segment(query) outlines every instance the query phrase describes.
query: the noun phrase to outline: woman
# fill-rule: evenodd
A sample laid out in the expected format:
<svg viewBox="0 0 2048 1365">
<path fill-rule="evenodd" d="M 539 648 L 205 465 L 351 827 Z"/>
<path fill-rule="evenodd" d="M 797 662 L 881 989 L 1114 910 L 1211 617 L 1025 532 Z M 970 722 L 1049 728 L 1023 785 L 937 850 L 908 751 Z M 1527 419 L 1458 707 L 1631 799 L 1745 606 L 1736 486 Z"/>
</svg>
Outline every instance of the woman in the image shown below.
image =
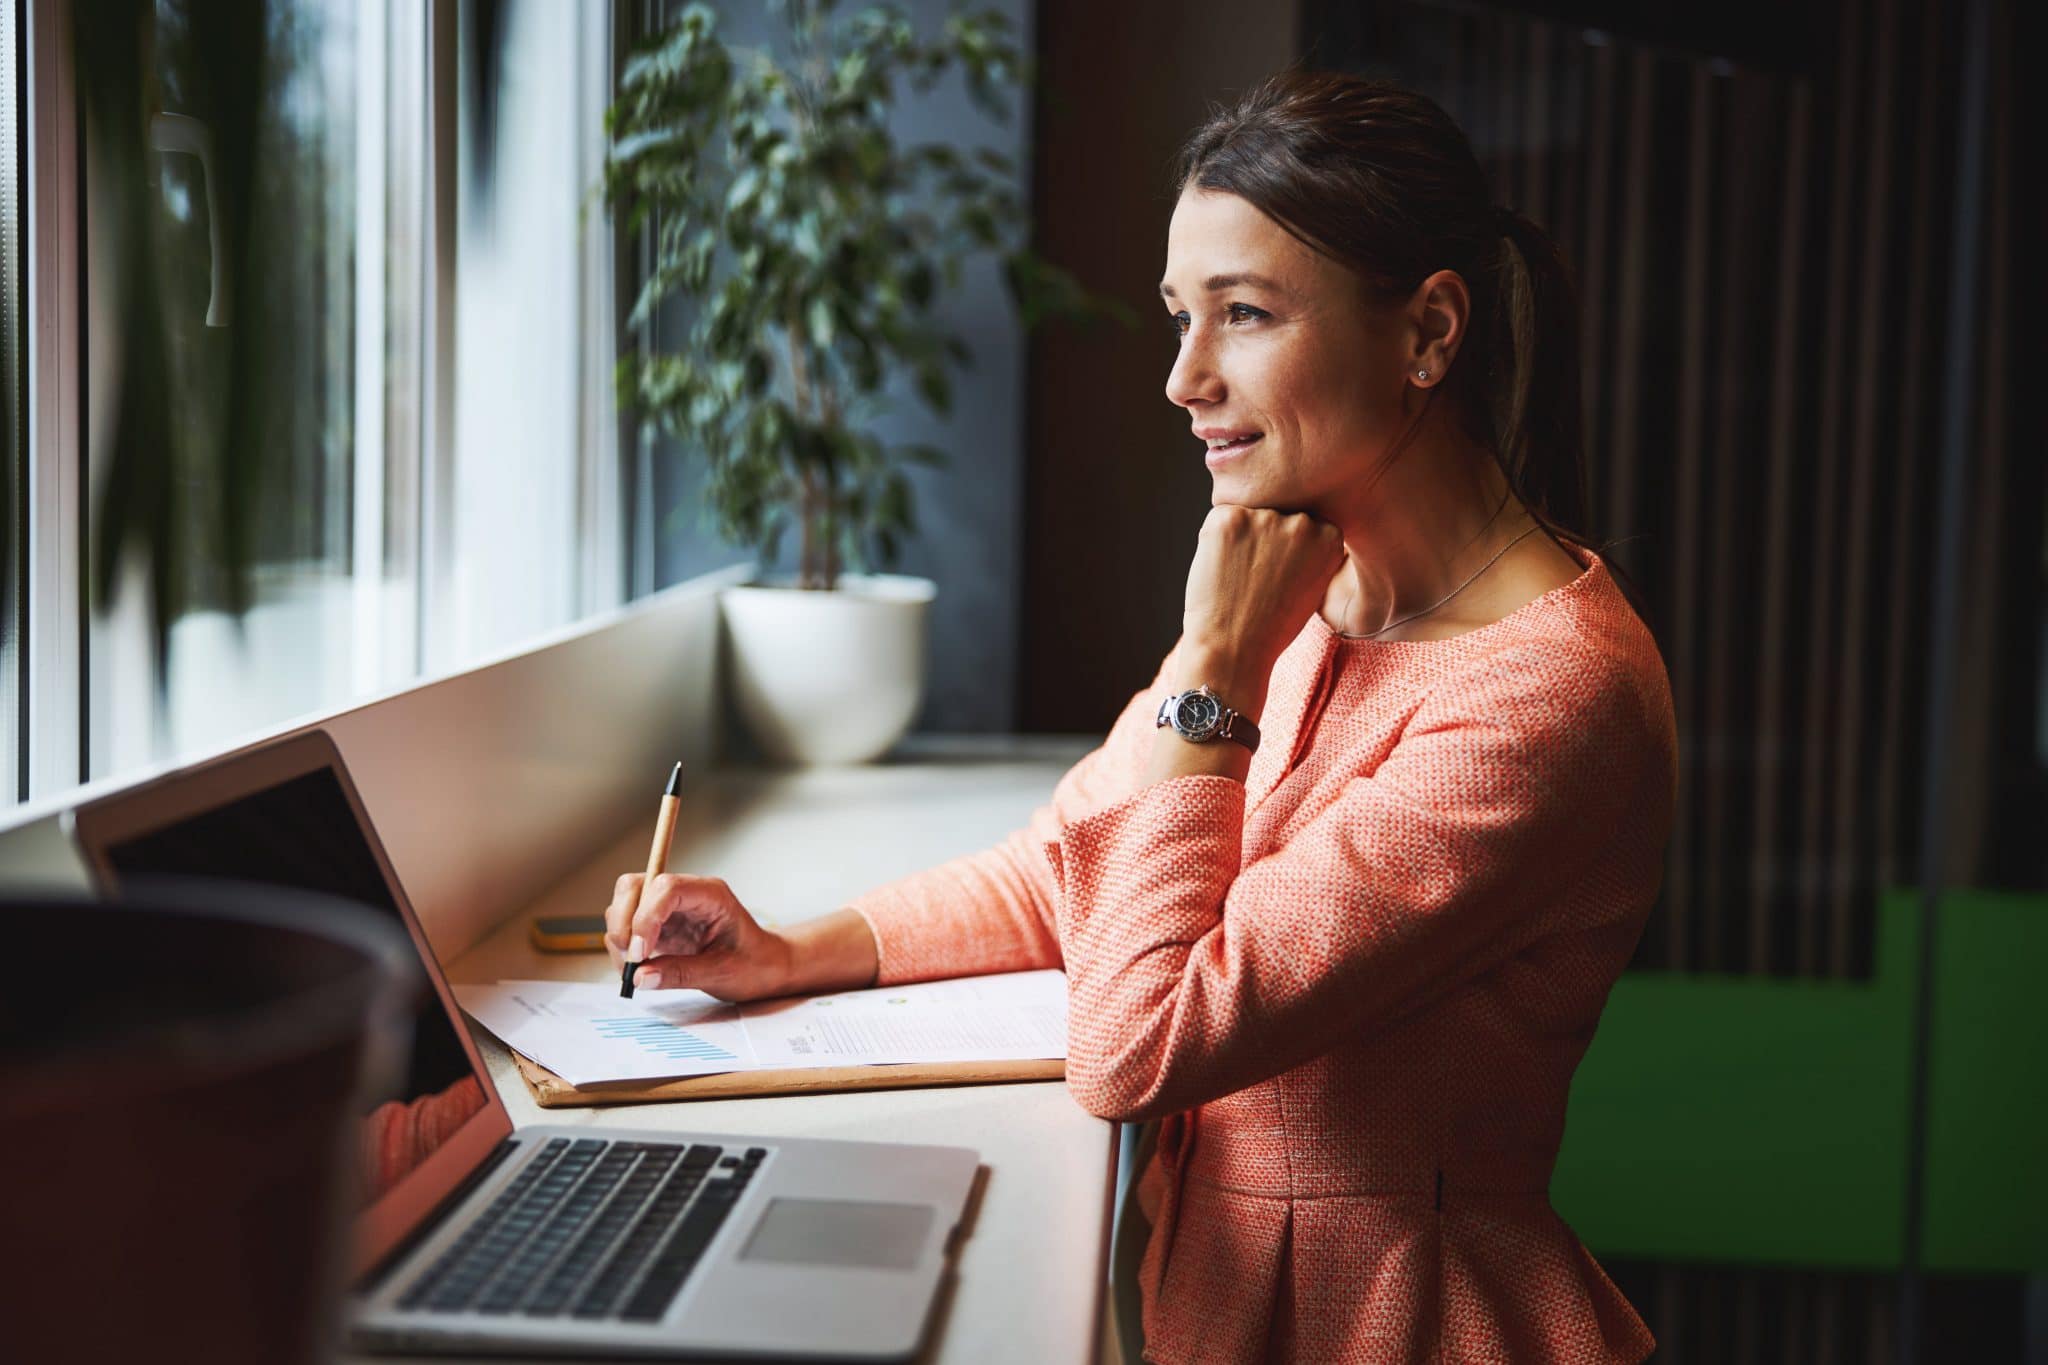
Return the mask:
<svg viewBox="0 0 2048 1365">
<path fill-rule="evenodd" d="M 1067 1084 L 1082 1106 L 1111 1120 L 1160 1120 L 1133 1214 L 1152 1224 L 1137 1277 L 1146 1360 L 1635 1362 L 1653 1339 L 1546 1198 L 1571 1077 L 1656 895 L 1675 789 L 1675 722 L 1659 652 L 1602 559 L 1567 528 L 1581 513 L 1574 325 L 1563 263 L 1538 227 L 1494 206 L 1463 134 L 1427 99 L 1376 81 L 1289 72 L 1209 121 L 1185 147 L 1161 290 L 1179 348 L 1165 390 L 1206 445 L 1214 492 L 1188 577 L 1181 636 L 1158 673 L 1023 829 L 995 848 L 889 885 L 785 936 L 765 933 L 715 878 L 662 878 L 628 925 L 629 876 L 612 907 L 613 944 L 653 945 L 643 985 L 694 986 L 730 998 L 1062 964 L 1071 990 Z M 1213 720 L 1235 736 L 1199 738 Z"/>
</svg>

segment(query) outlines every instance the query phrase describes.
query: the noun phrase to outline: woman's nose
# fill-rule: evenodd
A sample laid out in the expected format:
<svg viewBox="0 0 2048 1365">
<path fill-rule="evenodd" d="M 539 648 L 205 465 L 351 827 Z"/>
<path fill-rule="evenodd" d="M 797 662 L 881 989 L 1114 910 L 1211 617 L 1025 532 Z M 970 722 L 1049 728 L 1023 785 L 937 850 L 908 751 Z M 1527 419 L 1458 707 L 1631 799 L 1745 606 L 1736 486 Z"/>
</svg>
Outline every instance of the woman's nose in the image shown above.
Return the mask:
<svg viewBox="0 0 2048 1365">
<path fill-rule="evenodd" d="M 1186 408 L 1198 402 L 1212 402 L 1222 396 L 1222 387 L 1211 349 L 1205 337 L 1192 330 L 1182 337 L 1176 357 L 1165 386 L 1165 394 L 1172 403 Z"/>
</svg>

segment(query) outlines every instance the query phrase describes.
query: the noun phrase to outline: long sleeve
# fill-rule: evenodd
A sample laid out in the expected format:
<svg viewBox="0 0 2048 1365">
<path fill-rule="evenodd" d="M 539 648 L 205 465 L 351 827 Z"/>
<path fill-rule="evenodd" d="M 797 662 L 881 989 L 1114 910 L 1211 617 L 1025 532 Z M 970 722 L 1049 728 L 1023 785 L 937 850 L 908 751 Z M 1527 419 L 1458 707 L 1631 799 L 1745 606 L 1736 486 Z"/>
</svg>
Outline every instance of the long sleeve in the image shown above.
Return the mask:
<svg viewBox="0 0 2048 1365">
<path fill-rule="evenodd" d="M 877 985 L 1061 966 L 1060 942 L 1054 926 L 1052 872 L 1042 849 L 1065 825 L 1126 795 L 1142 777 L 1161 689 L 1174 655 L 1170 650 L 1151 686 L 1131 695 L 1105 740 L 1063 774 L 1048 802 L 1036 808 L 1024 828 L 1012 832 L 992 848 L 959 857 L 878 887 L 848 902 L 867 922 L 879 950 Z"/>
<path fill-rule="evenodd" d="M 364 1118 L 360 1131 L 361 1158 L 366 1188 L 364 1202 L 374 1202 L 447 1142 L 486 1102 L 477 1078 L 467 1075 L 443 1090 L 406 1101 L 386 1101 Z"/>
<path fill-rule="evenodd" d="M 1070 987 L 1068 1085 L 1085 1109 L 1131 1122 L 1187 1109 L 1285 1071 L 1455 989 L 1549 933 L 1629 802 L 1670 802 L 1670 776 L 1654 761 L 1653 713 L 1632 676 L 1609 657 L 1556 641 L 1491 657 L 1429 693 L 1385 759 L 1345 778 L 1338 794 L 1271 853 L 1243 864 L 1244 785 L 1228 776 L 1192 775 L 1161 781 L 1068 824 L 1044 849 L 1056 875 L 1055 921 Z"/>
</svg>

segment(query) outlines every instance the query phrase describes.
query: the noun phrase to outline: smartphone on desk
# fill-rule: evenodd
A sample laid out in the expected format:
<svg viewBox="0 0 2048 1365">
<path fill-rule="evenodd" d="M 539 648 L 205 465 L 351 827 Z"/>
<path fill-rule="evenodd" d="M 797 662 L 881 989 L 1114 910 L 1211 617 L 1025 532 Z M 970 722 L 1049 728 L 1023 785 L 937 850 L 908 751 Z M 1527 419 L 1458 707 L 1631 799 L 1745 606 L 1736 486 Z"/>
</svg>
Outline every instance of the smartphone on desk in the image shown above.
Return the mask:
<svg viewBox="0 0 2048 1365">
<path fill-rule="evenodd" d="M 530 922 L 530 936 L 535 947 L 545 951 L 603 951 L 606 926 L 604 915 L 535 916 Z"/>
</svg>

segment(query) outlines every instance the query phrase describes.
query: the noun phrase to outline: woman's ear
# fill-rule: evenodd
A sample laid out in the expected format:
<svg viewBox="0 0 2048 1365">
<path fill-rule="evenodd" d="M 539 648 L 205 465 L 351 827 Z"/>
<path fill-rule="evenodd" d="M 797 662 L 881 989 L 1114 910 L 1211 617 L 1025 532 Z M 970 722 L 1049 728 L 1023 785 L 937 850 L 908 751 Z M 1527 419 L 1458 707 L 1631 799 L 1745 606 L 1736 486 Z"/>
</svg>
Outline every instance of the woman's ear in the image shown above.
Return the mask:
<svg viewBox="0 0 2048 1365">
<path fill-rule="evenodd" d="M 1413 292 L 1406 311 L 1410 322 L 1409 381 L 1425 389 L 1441 382 L 1461 346 L 1470 317 L 1470 294 L 1462 277 L 1452 270 L 1440 270 L 1425 278 Z"/>
</svg>

